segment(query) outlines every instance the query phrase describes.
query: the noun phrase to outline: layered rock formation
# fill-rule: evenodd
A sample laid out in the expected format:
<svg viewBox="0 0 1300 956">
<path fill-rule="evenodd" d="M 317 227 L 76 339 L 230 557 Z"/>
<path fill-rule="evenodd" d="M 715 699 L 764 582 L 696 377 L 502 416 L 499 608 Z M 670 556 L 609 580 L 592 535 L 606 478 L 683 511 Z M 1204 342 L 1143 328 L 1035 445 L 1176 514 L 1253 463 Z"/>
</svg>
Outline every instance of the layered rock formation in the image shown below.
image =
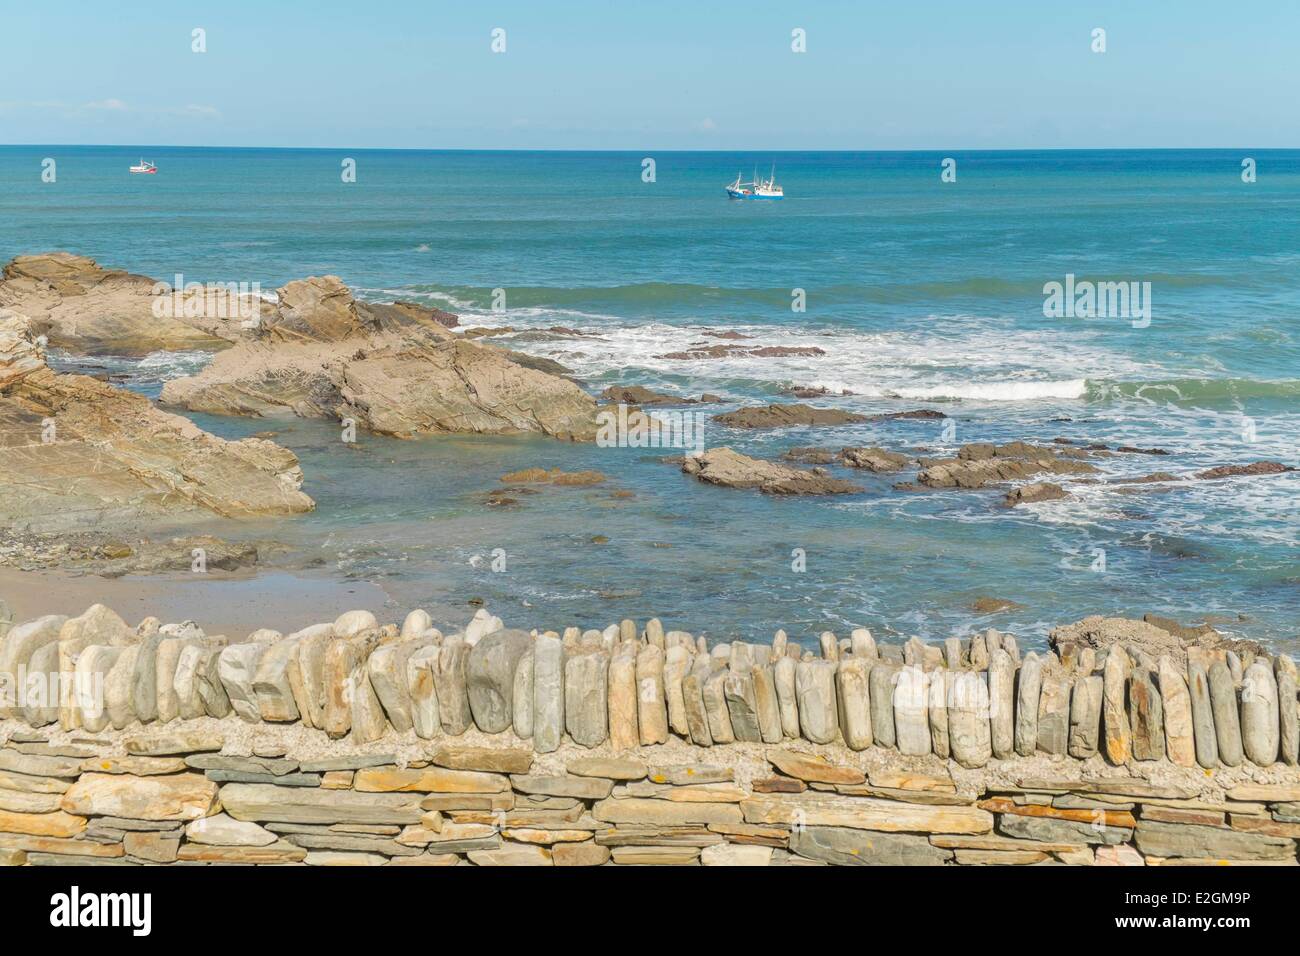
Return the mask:
<svg viewBox="0 0 1300 956">
<path fill-rule="evenodd" d="M 539 432 L 563 439 L 583 440 L 595 437 L 595 402 L 575 384 L 510 351 L 465 340 L 447 329 L 435 311 L 411 305 L 376 305 L 359 302 L 336 276 L 293 281 L 279 290 L 279 304 L 265 314 L 247 339 L 220 354 L 197 376 L 168 382 L 162 393 L 163 403 L 214 414 L 263 416 L 281 414 L 353 420 L 359 428 L 403 438 L 446 432 L 504 433 Z"/>
<path fill-rule="evenodd" d="M 205 329 L 202 322 L 184 319 L 184 309 L 160 309 L 160 299 L 170 296 L 170 288 L 160 296 L 157 282 L 147 277 L 102 268 L 91 258 L 59 252 L 17 257 L 4 267 L 0 290 L 0 306 L 30 318 L 34 334 L 46 336 L 50 345 L 81 354 L 141 355 L 156 351 L 213 350 L 228 347 L 231 333 L 220 334 L 211 327 Z"/>
<path fill-rule="evenodd" d="M 263 629 L 234 644 L 189 623 L 130 627 L 109 609 L 96 605 L 77 618 L 49 617 L 13 625 L 0 614 L 0 684 L 7 692 L 0 737 L 0 864 L 213 862 L 330 865 L 871 864 L 1296 865 L 1300 823 L 1295 666 L 1287 656 L 1244 658 L 1203 641 L 1214 708 L 1208 728 L 1201 720 L 1199 665 L 1162 657 L 1152 672 L 1140 646 L 1120 644 L 1021 657 L 1015 638 L 993 631 L 938 646 L 877 644 L 864 628 L 845 639 L 823 633 L 819 655 L 803 651 L 779 631 L 771 644 L 705 644 L 701 637 L 626 620 L 600 631 L 512 631 L 482 610 L 463 632 L 444 635 L 416 610 L 398 627 L 359 610 L 288 636 Z M 1141 633 L 1101 619 L 1086 621 L 1068 635 Z M 1224 743 L 1212 761 L 1200 756 L 1206 733 Z M 70 688 L 46 699 L 29 698 L 40 687 Z"/>
<path fill-rule="evenodd" d="M 137 521 L 140 517 L 192 513 L 238 517 L 300 513 L 312 509 L 313 501 L 299 490 L 303 477 L 294 454 L 267 440 L 226 441 L 203 431 L 188 420 L 156 409 L 146 398 L 89 377 L 55 373 L 48 366 L 28 318 L 0 310 L 0 444 L 4 449 L 5 468 L 0 469 L 0 518 L 10 529 L 56 530 Z"/>
</svg>

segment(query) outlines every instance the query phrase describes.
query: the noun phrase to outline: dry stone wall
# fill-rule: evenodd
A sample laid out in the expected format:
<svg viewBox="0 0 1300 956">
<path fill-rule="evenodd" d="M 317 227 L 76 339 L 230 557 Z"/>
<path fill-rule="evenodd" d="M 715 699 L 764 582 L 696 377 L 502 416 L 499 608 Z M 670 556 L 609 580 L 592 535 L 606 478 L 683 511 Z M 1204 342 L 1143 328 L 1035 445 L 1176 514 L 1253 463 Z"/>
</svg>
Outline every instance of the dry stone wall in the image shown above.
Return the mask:
<svg viewBox="0 0 1300 956">
<path fill-rule="evenodd" d="M 687 633 L 626 621 L 601 631 L 524 632 L 481 611 L 462 633 L 443 635 L 417 610 L 398 627 L 359 610 L 288 635 L 262 629 L 237 642 L 204 634 L 194 623 L 130 625 L 98 604 L 79 616 L 0 624 L 0 861 L 15 864 L 95 863 L 381 865 L 1221 864 L 1297 865 L 1300 816 L 1295 665 L 1249 646 L 1190 639 L 1153 645 L 1133 622 L 1071 627 L 1051 652 L 1021 654 L 1013 636 L 990 631 L 963 642 L 877 644 L 865 629 L 842 640 L 824 633 L 816 655 L 777 634 L 772 644 L 707 644 Z"/>
</svg>

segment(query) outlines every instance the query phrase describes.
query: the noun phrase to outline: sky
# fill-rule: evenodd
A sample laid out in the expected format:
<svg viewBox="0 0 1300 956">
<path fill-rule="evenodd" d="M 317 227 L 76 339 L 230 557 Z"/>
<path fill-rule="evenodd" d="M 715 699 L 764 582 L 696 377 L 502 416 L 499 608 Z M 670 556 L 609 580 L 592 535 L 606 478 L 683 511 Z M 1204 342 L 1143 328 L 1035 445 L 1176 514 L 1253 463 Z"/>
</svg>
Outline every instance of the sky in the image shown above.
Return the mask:
<svg viewBox="0 0 1300 956">
<path fill-rule="evenodd" d="M 1300 2 L 1235 4 L 1206 0 L 709 0 L 528 0 L 524 2 L 301 0 L 141 3 L 65 0 L 50 4 L 0 0 L 0 143 L 397 148 L 676 149 L 924 149 L 1183 147 L 1300 147 Z M 805 31 L 806 52 L 792 51 L 795 29 Z M 1093 31 L 1105 29 L 1105 52 L 1094 52 Z M 493 30 L 504 30 L 504 52 L 493 52 Z M 203 30 L 206 52 L 194 52 L 194 30 Z"/>
</svg>

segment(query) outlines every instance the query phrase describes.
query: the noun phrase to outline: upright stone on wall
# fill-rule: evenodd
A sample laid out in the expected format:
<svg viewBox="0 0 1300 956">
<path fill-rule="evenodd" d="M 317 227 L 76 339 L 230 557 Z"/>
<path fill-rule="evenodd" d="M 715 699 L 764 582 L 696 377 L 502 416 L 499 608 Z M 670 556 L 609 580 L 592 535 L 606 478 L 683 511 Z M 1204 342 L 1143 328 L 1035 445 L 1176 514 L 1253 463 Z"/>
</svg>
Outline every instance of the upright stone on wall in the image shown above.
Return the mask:
<svg viewBox="0 0 1300 956">
<path fill-rule="evenodd" d="M 625 640 L 615 647 L 609 666 L 608 689 L 608 704 L 609 738 L 615 750 L 627 750 L 636 747 L 639 742 L 639 724 L 637 710 L 636 664 L 638 653 L 637 643 Z"/>
<path fill-rule="evenodd" d="M 948 685 L 951 680 L 950 672 L 942 669 L 938 669 L 929 673 L 930 681 L 928 707 L 928 716 L 933 750 L 936 756 L 946 761 L 951 755 L 948 714 L 946 705 Z"/>
<path fill-rule="evenodd" d="M 1241 698 L 1241 723 L 1244 751 L 1248 759 L 1260 766 L 1269 766 L 1277 761 L 1279 750 L 1279 712 L 1278 689 L 1273 669 L 1265 659 L 1259 658 L 1249 665 L 1244 674 Z"/>
<path fill-rule="evenodd" d="M 476 727 L 486 733 L 501 733 L 511 726 L 515 670 L 524 653 L 532 647 L 533 639 L 527 632 L 515 629 L 498 629 L 481 637 L 471 648 L 466 664 L 466 684 L 471 713 Z"/>
<path fill-rule="evenodd" d="M 1197 763 L 1194 739 L 1194 725 L 1191 698 L 1186 681 L 1168 656 L 1162 656 L 1158 662 L 1158 675 L 1164 720 L 1166 752 L 1172 762 L 1179 766 L 1192 767 Z"/>
<path fill-rule="evenodd" d="M 1100 742 L 1100 722 L 1104 690 L 1104 678 L 1098 674 L 1082 677 L 1075 681 L 1072 693 L 1070 715 L 1069 755 L 1079 759 L 1086 759 L 1098 753 Z"/>
<path fill-rule="evenodd" d="M 893 695 L 893 707 L 896 743 L 901 754 L 916 756 L 929 754 L 933 751 L 928 715 L 929 687 L 930 676 L 918 665 L 908 665 L 899 672 Z"/>
<path fill-rule="evenodd" d="M 1217 732 L 1214 722 L 1213 708 L 1207 672 L 1202 662 L 1189 658 L 1188 665 L 1188 681 L 1192 712 L 1194 739 L 1197 763 L 1204 768 L 1211 769 L 1219 767 Z"/>
<path fill-rule="evenodd" d="M 553 635 L 543 634 L 535 640 L 532 653 L 533 684 L 531 705 L 534 748 L 538 753 L 549 753 L 559 748 L 565 726 L 565 664 L 563 642 Z"/>
<path fill-rule="evenodd" d="M 1131 666 L 1126 652 L 1118 645 L 1113 645 L 1109 650 L 1104 669 L 1103 713 L 1102 722 L 1104 754 L 1111 763 L 1118 765 L 1126 764 L 1131 755 L 1132 745 L 1132 734 L 1128 710 L 1127 687 Z"/>
<path fill-rule="evenodd" d="M 804 737 L 814 743 L 830 743 L 836 738 L 838 727 L 838 706 L 835 689 L 836 661 L 814 660 L 798 662 L 796 673 L 796 690 L 801 730 Z"/>
<path fill-rule="evenodd" d="M 1039 739 L 1038 748 L 1043 752 L 1054 755 L 1065 755 L 1068 746 L 1070 706 L 1072 683 L 1069 677 L 1062 674 L 1048 673 L 1043 679 L 1040 697 L 1038 720 Z"/>
<path fill-rule="evenodd" d="M 1275 663 L 1275 674 L 1278 690 L 1280 708 L 1279 731 L 1279 743 L 1280 759 L 1288 765 L 1295 766 L 1300 760 L 1300 706 L 1297 702 L 1297 670 L 1294 662 L 1287 654 L 1279 654 Z"/>
<path fill-rule="evenodd" d="M 1038 737 L 1038 715 L 1041 691 L 1042 671 L 1042 663 L 1037 654 L 1030 652 L 1025 657 L 1019 670 L 1017 693 L 1015 737 L 1015 750 L 1021 756 L 1031 756 L 1036 752 Z"/>
<path fill-rule="evenodd" d="M 947 704 L 951 757 L 968 769 L 985 766 L 992 755 L 990 737 L 988 688 L 983 674 L 966 671 L 950 673 L 949 693 Z"/>
<path fill-rule="evenodd" d="M 988 669 L 988 679 L 990 702 L 990 726 L 992 751 L 994 756 L 1003 759 L 1013 756 L 1015 741 L 1014 737 L 1015 666 L 1009 654 L 999 646 L 990 651 L 990 661 Z"/>
<path fill-rule="evenodd" d="M 774 665 L 774 676 L 779 706 L 783 737 L 798 739 L 800 732 L 796 674 L 798 662 L 788 654 L 777 658 Z"/>
<path fill-rule="evenodd" d="M 872 661 L 855 656 L 847 656 L 839 662 L 836 677 L 837 703 L 840 729 L 847 747 L 856 751 L 866 749 L 872 745 L 873 739 L 868 681 Z"/>
<path fill-rule="evenodd" d="M 436 698 L 439 709 L 439 717 L 442 728 L 446 733 L 457 736 L 464 733 L 471 725 L 472 715 L 467 692 L 466 667 L 471 648 L 460 636 L 452 635 L 445 639 L 440 652 L 436 659 L 436 668 L 433 673 Z"/>
<path fill-rule="evenodd" d="M 894 706 L 894 690 L 898 677 L 899 669 L 895 665 L 879 662 L 872 667 L 869 676 L 869 699 L 873 739 L 876 746 L 890 748 L 896 747 L 897 741 Z"/>
<path fill-rule="evenodd" d="M 580 745 L 591 748 L 598 746 L 608 738 L 608 682 L 609 658 L 603 650 L 591 650 L 570 656 L 565 665 L 565 679 L 564 683 L 566 728 L 571 738 Z"/>
<path fill-rule="evenodd" d="M 1132 756 L 1140 761 L 1162 760 L 1165 756 L 1165 738 L 1162 701 L 1151 670 L 1145 665 L 1136 669 L 1131 677 L 1129 688 L 1130 702 L 1130 723 L 1132 730 Z"/>
<path fill-rule="evenodd" d="M 682 683 L 691 666 L 693 655 L 690 649 L 678 642 L 666 648 L 664 668 L 664 682 L 670 730 L 678 736 L 687 737 L 690 733 L 687 717 Z"/>
<path fill-rule="evenodd" d="M 412 726 L 418 738 L 431 739 L 439 734 L 441 726 L 435 683 L 435 673 L 441 646 L 430 644 L 417 649 L 407 659 L 406 671 L 408 695 L 410 700 Z"/>
<path fill-rule="evenodd" d="M 1210 697 L 1217 740 L 1219 761 L 1230 767 L 1240 766 L 1244 756 L 1236 692 L 1232 675 L 1226 663 L 1214 660 L 1209 669 L 1209 679 Z"/>
</svg>

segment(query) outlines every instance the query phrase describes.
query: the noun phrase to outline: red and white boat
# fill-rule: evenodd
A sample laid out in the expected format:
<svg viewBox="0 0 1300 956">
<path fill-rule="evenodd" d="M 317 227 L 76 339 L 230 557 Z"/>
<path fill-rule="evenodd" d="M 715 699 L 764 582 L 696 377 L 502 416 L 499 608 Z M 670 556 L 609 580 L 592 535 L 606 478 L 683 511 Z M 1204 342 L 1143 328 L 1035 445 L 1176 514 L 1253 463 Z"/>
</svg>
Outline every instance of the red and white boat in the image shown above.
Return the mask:
<svg viewBox="0 0 1300 956">
<path fill-rule="evenodd" d="M 141 159 L 139 164 L 130 167 L 130 173 L 135 173 L 156 174 L 157 170 L 155 165 L 151 162 Z"/>
</svg>

